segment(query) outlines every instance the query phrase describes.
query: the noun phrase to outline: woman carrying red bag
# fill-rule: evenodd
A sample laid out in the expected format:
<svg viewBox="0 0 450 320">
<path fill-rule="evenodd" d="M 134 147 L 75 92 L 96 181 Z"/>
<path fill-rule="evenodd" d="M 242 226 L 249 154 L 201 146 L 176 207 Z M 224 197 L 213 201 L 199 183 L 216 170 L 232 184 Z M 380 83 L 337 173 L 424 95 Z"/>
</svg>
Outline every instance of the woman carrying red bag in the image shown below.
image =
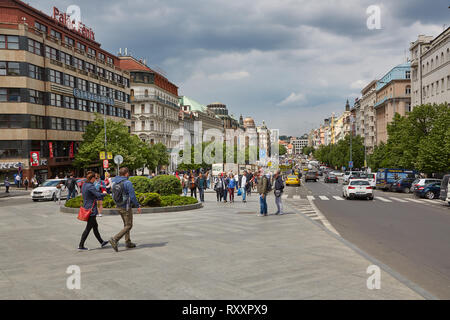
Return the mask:
<svg viewBox="0 0 450 320">
<path fill-rule="evenodd" d="M 101 193 L 97 191 L 94 185 L 95 179 L 95 173 L 89 172 L 87 176 L 86 182 L 82 185 L 83 208 L 86 210 L 90 210 L 90 214 L 87 223 L 86 227 L 81 237 L 81 240 L 78 249 L 81 250 L 90 250 L 84 247 L 84 244 L 92 228 L 95 236 L 101 245 L 102 248 L 110 242 L 103 240 L 98 230 L 98 225 L 96 219 L 98 213 L 97 206 L 97 201 L 103 199 L 107 193 L 104 191 Z"/>
</svg>

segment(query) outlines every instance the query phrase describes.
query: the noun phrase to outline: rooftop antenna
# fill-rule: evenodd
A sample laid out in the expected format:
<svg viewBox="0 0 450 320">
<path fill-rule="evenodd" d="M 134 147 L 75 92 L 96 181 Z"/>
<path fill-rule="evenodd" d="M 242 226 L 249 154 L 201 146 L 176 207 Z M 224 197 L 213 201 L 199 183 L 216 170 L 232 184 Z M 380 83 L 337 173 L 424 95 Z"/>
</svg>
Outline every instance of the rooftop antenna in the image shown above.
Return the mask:
<svg viewBox="0 0 450 320">
<path fill-rule="evenodd" d="M 122 48 L 119 48 L 119 56 L 123 55 L 122 54 Z"/>
<path fill-rule="evenodd" d="M 126 47 L 124 53 L 126 57 L 128 55 L 127 51 L 128 52 Z"/>
</svg>

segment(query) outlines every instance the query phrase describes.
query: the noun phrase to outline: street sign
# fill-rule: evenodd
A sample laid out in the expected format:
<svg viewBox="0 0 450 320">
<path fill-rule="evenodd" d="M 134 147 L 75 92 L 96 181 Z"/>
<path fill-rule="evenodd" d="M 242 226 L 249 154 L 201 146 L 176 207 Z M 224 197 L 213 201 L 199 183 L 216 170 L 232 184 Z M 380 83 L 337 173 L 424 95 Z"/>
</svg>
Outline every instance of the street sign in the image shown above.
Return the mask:
<svg viewBox="0 0 450 320">
<path fill-rule="evenodd" d="M 103 168 L 105 169 L 109 168 L 109 161 L 107 160 L 103 160 Z"/>
<path fill-rule="evenodd" d="M 113 158 L 112 152 L 107 152 L 107 158 L 108 160 L 112 160 Z"/>
<path fill-rule="evenodd" d="M 349 161 L 349 168 L 353 168 L 353 161 Z"/>
<path fill-rule="evenodd" d="M 122 162 L 123 164 L 123 157 L 120 155 L 116 155 L 114 158 L 114 162 L 115 164 L 120 165 Z"/>
<path fill-rule="evenodd" d="M 106 159 L 106 155 L 105 152 L 100 152 L 99 155 L 100 160 L 105 160 Z"/>
</svg>

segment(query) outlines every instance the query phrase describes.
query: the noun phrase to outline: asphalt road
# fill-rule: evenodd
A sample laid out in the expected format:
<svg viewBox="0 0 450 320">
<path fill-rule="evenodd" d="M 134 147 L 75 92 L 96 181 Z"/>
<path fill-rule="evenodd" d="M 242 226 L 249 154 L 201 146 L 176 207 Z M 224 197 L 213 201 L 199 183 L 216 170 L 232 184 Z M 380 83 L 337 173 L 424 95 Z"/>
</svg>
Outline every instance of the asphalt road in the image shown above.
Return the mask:
<svg viewBox="0 0 450 320">
<path fill-rule="evenodd" d="M 450 299 L 450 208 L 438 200 L 425 200 L 421 203 L 410 202 L 413 195 L 375 190 L 375 200 L 349 200 L 337 201 L 334 196 L 342 197 L 342 184 L 323 184 L 322 179 L 318 182 L 309 182 L 298 188 L 288 188 L 288 194 L 315 195 L 314 203 L 340 235 L 366 252 L 441 299 Z M 328 197 L 329 201 L 323 201 L 319 196 Z M 384 201 L 376 198 L 381 197 Z"/>
</svg>

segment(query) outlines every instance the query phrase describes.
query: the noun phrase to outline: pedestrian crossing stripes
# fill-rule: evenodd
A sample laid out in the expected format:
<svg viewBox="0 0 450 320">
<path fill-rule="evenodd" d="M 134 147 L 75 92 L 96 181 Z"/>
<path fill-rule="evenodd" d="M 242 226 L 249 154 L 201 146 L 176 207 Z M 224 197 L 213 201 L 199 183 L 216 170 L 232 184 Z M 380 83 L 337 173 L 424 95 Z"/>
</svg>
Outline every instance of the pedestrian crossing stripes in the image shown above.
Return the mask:
<svg viewBox="0 0 450 320">
<path fill-rule="evenodd" d="M 333 200 L 340 201 L 345 201 L 344 197 L 339 196 L 323 195 L 309 195 L 305 196 L 295 195 L 284 195 L 281 197 L 285 200 L 305 200 L 314 201 L 318 200 L 325 201 Z M 435 200 L 423 199 L 407 198 L 387 197 L 383 197 L 375 195 L 374 200 L 379 201 L 386 203 L 394 203 L 392 202 L 401 203 L 410 203 L 431 204 L 437 203 Z"/>
<path fill-rule="evenodd" d="M 405 203 L 409 202 L 408 201 L 398 198 L 390 197 L 390 199 L 400 202 Z"/>
</svg>

